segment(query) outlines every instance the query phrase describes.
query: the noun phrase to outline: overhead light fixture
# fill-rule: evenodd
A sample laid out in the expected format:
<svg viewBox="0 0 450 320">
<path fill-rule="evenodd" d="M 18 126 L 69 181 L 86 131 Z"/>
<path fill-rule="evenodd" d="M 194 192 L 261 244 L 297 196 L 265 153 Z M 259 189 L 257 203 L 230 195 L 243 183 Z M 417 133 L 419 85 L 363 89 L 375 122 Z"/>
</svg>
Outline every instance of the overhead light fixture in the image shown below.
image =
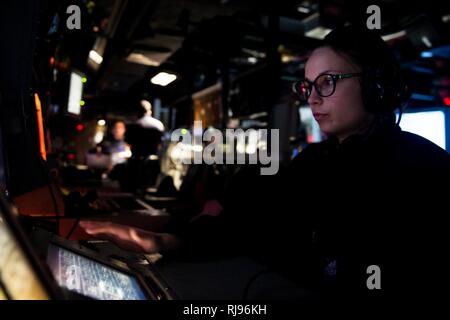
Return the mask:
<svg viewBox="0 0 450 320">
<path fill-rule="evenodd" d="M 424 36 L 422 36 L 421 39 L 424 44 L 429 48 L 433 47 L 432 46 L 432 44 L 428 37 Z"/>
<path fill-rule="evenodd" d="M 421 57 L 424 58 L 431 58 L 433 57 L 433 53 L 430 51 L 425 51 L 421 52 Z"/>
<path fill-rule="evenodd" d="M 137 53 L 133 52 L 134 53 L 130 53 L 126 59 L 126 61 L 143 65 L 152 66 L 158 66 L 161 64 L 158 62 L 153 60 L 141 53 Z"/>
<path fill-rule="evenodd" d="M 412 65 L 411 70 L 417 73 L 430 74 L 435 74 L 435 71 L 431 68 L 424 67 L 418 66 L 413 66 Z"/>
<path fill-rule="evenodd" d="M 388 41 L 405 36 L 406 36 L 407 32 L 403 30 L 401 31 L 394 33 L 382 36 L 382 38 L 384 41 Z"/>
<path fill-rule="evenodd" d="M 411 98 L 412 99 L 417 100 L 428 101 L 430 102 L 435 101 L 435 100 L 434 96 L 430 95 L 421 94 L 417 93 L 412 93 Z"/>
<path fill-rule="evenodd" d="M 315 13 L 308 15 L 306 18 L 302 19 L 304 34 L 307 37 L 316 39 L 321 40 L 323 40 L 328 33 L 331 32 L 331 29 L 327 28 L 322 25 L 319 12 L 315 12 Z"/>
<path fill-rule="evenodd" d="M 256 59 L 258 58 L 252 57 L 248 57 L 248 59 L 247 59 L 249 63 L 254 64 L 256 64 L 258 60 Z"/>
<path fill-rule="evenodd" d="M 266 53 L 255 50 L 250 49 L 246 48 L 242 48 L 242 52 L 260 59 L 262 59 L 266 58 Z"/>
<path fill-rule="evenodd" d="M 257 119 L 262 117 L 266 117 L 268 115 L 267 112 L 259 112 L 261 113 L 256 113 L 249 115 L 249 117 L 247 118 L 252 119 Z"/>
<path fill-rule="evenodd" d="M 450 14 L 442 16 L 442 21 L 443 23 L 447 23 L 450 22 Z"/>
<path fill-rule="evenodd" d="M 89 58 L 97 64 L 98 64 L 98 65 L 102 63 L 103 59 L 103 57 L 97 52 L 93 50 L 92 49 L 89 53 Z"/>
<path fill-rule="evenodd" d="M 311 38 L 320 39 L 318 40 L 323 40 L 328 33 L 331 32 L 331 29 L 320 26 L 318 26 L 314 28 L 306 32 L 305 31 L 305 36 Z"/>
<path fill-rule="evenodd" d="M 298 12 L 307 14 L 311 12 L 312 11 L 308 8 L 303 6 L 299 6 L 298 8 L 297 6 L 297 10 Z"/>
<path fill-rule="evenodd" d="M 177 76 L 175 74 L 171 74 L 166 72 L 160 72 L 150 80 L 152 84 L 163 86 L 166 86 L 175 80 L 176 80 Z"/>
</svg>

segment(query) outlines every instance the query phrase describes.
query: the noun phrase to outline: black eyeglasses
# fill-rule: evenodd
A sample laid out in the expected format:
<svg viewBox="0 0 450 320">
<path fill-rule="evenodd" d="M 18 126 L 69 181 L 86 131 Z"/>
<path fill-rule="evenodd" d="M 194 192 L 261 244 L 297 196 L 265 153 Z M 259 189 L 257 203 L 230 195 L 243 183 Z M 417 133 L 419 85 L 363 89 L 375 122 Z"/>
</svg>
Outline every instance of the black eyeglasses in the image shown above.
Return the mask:
<svg viewBox="0 0 450 320">
<path fill-rule="evenodd" d="M 355 77 L 363 75 L 361 73 L 348 73 L 344 74 L 321 74 L 312 82 L 306 79 L 298 81 L 293 84 L 293 90 L 305 101 L 307 101 L 311 94 L 313 85 L 320 97 L 329 97 L 335 92 L 337 80 Z"/>
</svg>

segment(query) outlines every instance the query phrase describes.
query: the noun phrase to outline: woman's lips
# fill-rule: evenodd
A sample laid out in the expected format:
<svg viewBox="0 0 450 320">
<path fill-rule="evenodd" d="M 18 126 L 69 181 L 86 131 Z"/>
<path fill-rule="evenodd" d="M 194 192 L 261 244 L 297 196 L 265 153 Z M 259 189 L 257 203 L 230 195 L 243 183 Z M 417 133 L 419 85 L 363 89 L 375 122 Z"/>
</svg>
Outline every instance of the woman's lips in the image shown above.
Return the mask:
<svg viewBox="0 0 450 320">
<path fill-rule="evenodd" d="M 328 116 L 328 114 L 322 113 L 313 113 L 313 115 L 316 120 L 316 121 L 320 121 L 325 120 Z"/>
</svg>

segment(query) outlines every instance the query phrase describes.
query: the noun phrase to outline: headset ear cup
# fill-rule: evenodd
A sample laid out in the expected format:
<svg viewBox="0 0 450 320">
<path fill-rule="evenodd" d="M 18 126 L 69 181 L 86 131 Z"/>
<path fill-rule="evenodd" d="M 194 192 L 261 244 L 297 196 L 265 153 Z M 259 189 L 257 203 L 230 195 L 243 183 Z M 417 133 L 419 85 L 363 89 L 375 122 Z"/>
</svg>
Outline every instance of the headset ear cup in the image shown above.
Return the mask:
<svg viewBox="0 0 450 320">
<path fill-rule="evenodd" d="M 405 103 L 406 102 L 410 99 L 411 95 L 411 93 L 410 89 L 408 85 L 402 81 L 400 86 L 399 87 L 397 94 L 399 102 L 399 104 Z"/>
<path fill-rule="evenodd" d="M 382 103 L 383 98 L 385 94 L 384 85 L 383 87 L 380 77 L 381 73 L 380 70 L 368 67 L 363 74 L 363 101 L 364 105 L 369 112 L 374 114 L 379 113 L 383 108 Z"/>
<path fill-rule="evenodd" d="M 386 83 L 385 91 L 387 91 L 385 95 L 386 97 L 384 103 L 386 110 L 392 112 L 403 107 L 403 105 L 410 97 L 411 93 L 404 79 L 399 65 L 395 61 L 390 64 L 386 65 L 384 69 L 385 75 Z"/>
<path fill-rule="evenodd" d="M 397 73 L 392 76 L 392 81 L 385 88 L 385 95 L 383 105 L 386 111 L 392 112 L 399 108 L 402 108 L 402 105 L 409 99 L 410 95 L 409 89 L 402 79 Z"/>
<path fill-rule="evenodd" d="M 376 92 L 377 100 L 381 101 L 379 102 L 383 101 L 383 100 L 385 96 L 385 92 L 384 87 L 381 83 L 378 82 L 375 84 L 376 88 Z"/>
<path fill-rule="evenodd" d="M 398 72 L 398 69 L 394 67 L 391 69 L 384 66 L 378 67 L 368 67 L 363 79 L 364 81 L 363 94 L 364 104 L 369 112 L 375 114 L 382 114 L 388 112 L 392 112 L 397 108 L 407 99 L 407 95 L 404 84 Z"/>
<path fill-rule="evenodd" d="M 366 70 L 363 73 L 361 86 L 362 88 L 362 96 L 364 107 L 365 107 L 367 111 L 372 112 L 371 98 L 370 89 L 371 86 L 369 72 L 370 71 Z"/>
</svg>

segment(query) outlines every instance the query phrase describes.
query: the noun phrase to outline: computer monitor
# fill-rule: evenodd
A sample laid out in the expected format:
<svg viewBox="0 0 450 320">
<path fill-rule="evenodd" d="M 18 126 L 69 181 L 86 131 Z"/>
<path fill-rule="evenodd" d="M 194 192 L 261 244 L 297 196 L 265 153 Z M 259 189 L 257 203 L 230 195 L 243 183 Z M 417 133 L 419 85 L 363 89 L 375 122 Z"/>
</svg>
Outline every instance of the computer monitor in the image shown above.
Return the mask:
<svg viewBox="0 0 450 320">
<path fill-rule="evenodd" d="M 111 168 L 112 164 L 112 160 L 111 155 L 100 153 L 87 153 L 86 156 L 86 164 L 89 168 L 97 170 L 107 170 Z"/>
<path fill-rule="evenodd" d="M 77 72 L 71 72 L 70 79 L 68 102 L 67 111 L 71 114 L 76 115 L 80 115 L 81 111 L 81 104 L 83 88 L 83 75 Z"/>
<path fill-rule="evenodd" d="M 318 122 L 314 119 L 313 114 L 310 107 L 308 106 L 302 106 L 300 107 L 299 108 L 299 114 L 301 126 L 305 128 L 306 132 L 306 139 L 308 144 L 322 141 L 322 135 Z"/>
<path fill-rule="evenodd" d="M 47 262 L 56 280 L 61 287 L 77 293 L 83 296 L 99 300 L 147 300 L 151 298 L 149 291 L 135 274 L 122 270 L 89 257 L 54 243 L 50 243 L 48 249 Z"/>
<path fill-rule="evenodd" d="M 434 108 L 432 109 L 419 109 L 409 110 L 403 113 L 399 124 L 403 131 L 414 133 L 423 137 L 431 141 L 442 148 L 448 151 L 450 150 L 450 144 L 448 130 L 450 129 L 446 125 L 448 116 L 448 112 L 443 108 Z"/>
<path fill-rule="evenodd" d="M 134 157 L 139 157 L 143 156 L 156 155 L 158 152 L 158 147 L 162 141 L 162 133 L 158 129 L 154 128 L 145 128 L 137 124 L 127 124 L 126 126 L 125 141 L 131 145 L 131 150 Z"/>
<path fill-rule="evenodd" d="M 17 222 L 8 205 L 0 194 L 0 299 L 23 300 L 45 300 L 56 297 L 55 290 L 50 278 L 46 275 L 25 236 L 22 232 Z"/>
</svg>

